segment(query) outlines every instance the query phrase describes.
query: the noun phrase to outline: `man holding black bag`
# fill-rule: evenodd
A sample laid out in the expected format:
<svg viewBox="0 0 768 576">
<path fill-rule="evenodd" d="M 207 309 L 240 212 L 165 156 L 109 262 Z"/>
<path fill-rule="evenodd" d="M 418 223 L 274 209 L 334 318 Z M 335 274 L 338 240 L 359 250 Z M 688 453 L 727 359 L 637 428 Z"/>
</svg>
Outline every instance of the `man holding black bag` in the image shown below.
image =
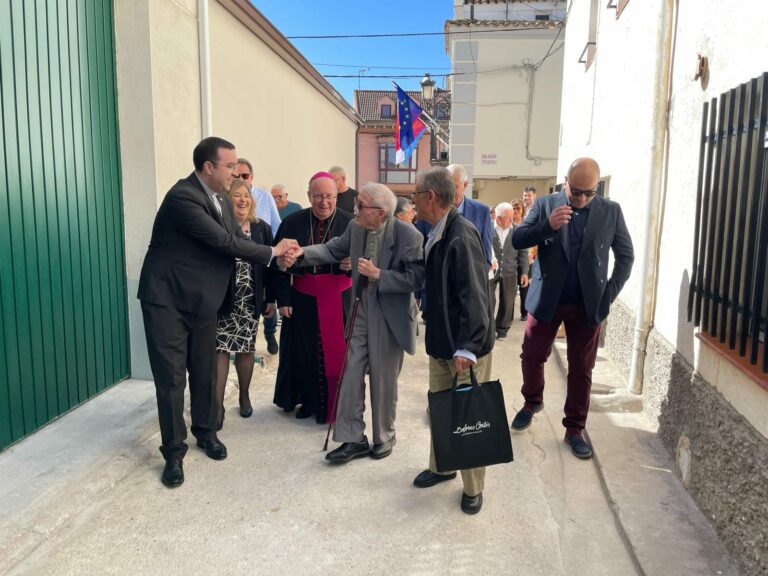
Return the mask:
<svg viewBox="0 0 768 576">
<path fill-rule="evenodd" d="M 471 222 L 461 217 L 453 206 L 455 186 L 450 172 L 444 168 L 431 168 L 419 174 L 413 198 L 420 217 L 432 225 L 425 248 L 426 272 L 426 284 L 425 289 L 430 306 L 426 310 L 426 350 L 429 357 L 429 391 L 433 393 L 451 388 L 454 375 L 458 374 L 459 385 L 469 382 L 471 367 L 478 381 L 484 382 L 490 379 L 494 333 L 489 295 L 488 268 L 479 234 Z M 485 471 L 485 467 L 461 470 L 464 487 L 461 503 L 461 510 L 469 514 L 477 514 L 482 506 Z M 414 479 L 414 485 L 419 488 L 426 488 L 456 477 L 456 472 L 438 472 L 433 444 L 430 453 L 430 466 Z"/>
</svg>

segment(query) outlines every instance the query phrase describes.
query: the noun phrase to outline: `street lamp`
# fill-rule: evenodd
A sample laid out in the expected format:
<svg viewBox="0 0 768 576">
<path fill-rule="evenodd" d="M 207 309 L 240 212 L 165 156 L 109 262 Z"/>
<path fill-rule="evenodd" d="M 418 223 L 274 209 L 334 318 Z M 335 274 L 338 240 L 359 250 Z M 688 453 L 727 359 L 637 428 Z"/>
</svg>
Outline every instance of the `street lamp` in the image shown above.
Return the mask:
<svg viewBox="0 0 768 576">
<path fill-rule="evenodd" d="M 432 79 L 429 73 L 426 73 L 420 82 L 422 94 L 422 107 L 432 119 L 426 123 L 430 129 L 430 161 L 432 165 L 446 161 L 447 163 L 447 158 L 438 157 L 438 146 L 437 142 L 441 131 L 447 140 L 448 133 L 447 130 L 441 127 L 439 123 L 441 112 L 447 112 L 450 106 L 446 92 L 439 89 L 435 89 L 436 82 Z"/>
<path fill-rule="evenodd" d="M 429 73 L 425 73 L 424 78 L 420 82 L 422 93 L 422 100 L 431 102 L 434 95 L 434 91 L 435 81 L 431 77 Z"/>
</svg>

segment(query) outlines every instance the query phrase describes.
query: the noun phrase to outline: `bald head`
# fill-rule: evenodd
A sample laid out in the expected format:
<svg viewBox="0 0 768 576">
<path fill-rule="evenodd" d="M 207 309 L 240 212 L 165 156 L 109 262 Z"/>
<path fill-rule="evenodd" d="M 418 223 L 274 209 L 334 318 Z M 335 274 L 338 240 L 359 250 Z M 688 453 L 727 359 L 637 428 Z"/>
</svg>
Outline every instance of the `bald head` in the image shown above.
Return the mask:
<svg viewBox="0 0 768 576">
<path fill-rule="evenodd" d="M 587 157 L 575 159 L 569 168 L 565 188 L 571 206 L 575 208 L 582 208 L 589 204 L 594 197 L 600 182 L 600 170 L 599 166 L 595 160 Z"/>
<path fill-rule="evenodd" d="M 587 157 L 583 157 L 575 160 L 570 166 L 567 174 L 569 182 L 574 186 L 580 189 L 593 189 L 598 185 L 600 177 L 600 169 L 598 164 L 594 159 Z"/>
</svg>

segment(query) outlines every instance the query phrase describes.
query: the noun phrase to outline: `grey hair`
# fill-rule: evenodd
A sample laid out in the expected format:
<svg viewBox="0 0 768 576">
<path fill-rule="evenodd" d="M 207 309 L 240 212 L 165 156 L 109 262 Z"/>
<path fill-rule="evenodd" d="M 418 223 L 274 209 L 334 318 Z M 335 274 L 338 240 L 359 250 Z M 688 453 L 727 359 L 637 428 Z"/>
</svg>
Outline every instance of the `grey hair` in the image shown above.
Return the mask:
<svg viewBox="0 0 768 576">
<path fill-rule="evenodd" d="M 436 195 L 440 206 L 444 208 L 449 207 L 453 204 L 455 198 L 456 190 L 452 175 L 447 168 L 439 167 L 433 167 L 419 173 L 417 179 L 417 189 L 420 191 L 432 190 Z"/>
<path fill-rule="evenodd" d="M 361 188 L 359 193 L 364 193 L 370 196 L 374 204 L 378 207 L 384 209 L 387 217 L 393 216 L 397 203 L 397 198 L 393 192 L 386 186 L 382 184 L 373 182 L 365 182 Z"/>
<path fill-rule="evenodd" d="M 342 175 L 346 176 L 346 174 L 344 168 L 340 166 L 333 166 L 327 171 L 330 173 L 336 176 Z"/>
<path fill-rule="evenodd" d="M 248 166 L 251 173 L 253 174 L 254 172 L 253 166 L 251 162 L 248 160 L 244 158 L 238 158 L 237 163 L 238 164 L 244 164 Z"/>
<path fill-rule="evenodd" d="M 404 212 L 405 212 L 407 207 L 412 204 L 409 198 L 405 197 L 397 197 L 397 204 L 394 213 L 395 217 Z"/>
<path fill-rule="evenodd" d="M 495 208 L 495 210 L 496 214 L 500 214 L 505 212 L 513 210 L 513 206 L 511 203 L 507 202 L 500 202 Z"/>
<path fill-rule="evenodd" d="M 460 164 L 451 164 L 446 167 L 453 176 L 458 175 L 461 182 L 466 182 L 468 179 L 466 170 L 464 166 Z"/>
<path fill-rule="evenodd" d="M 272 186 L 271 189 L 285 190 L 286 188 L 284 185 L 280 184 L 276 184 Z"/>
</svg>

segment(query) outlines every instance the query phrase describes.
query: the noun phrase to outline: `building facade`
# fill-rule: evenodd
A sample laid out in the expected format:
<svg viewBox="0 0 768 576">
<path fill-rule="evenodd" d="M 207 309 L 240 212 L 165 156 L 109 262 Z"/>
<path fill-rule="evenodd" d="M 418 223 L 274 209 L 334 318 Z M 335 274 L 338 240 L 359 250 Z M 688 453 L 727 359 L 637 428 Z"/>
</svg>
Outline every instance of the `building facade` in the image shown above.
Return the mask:
<svg viewBox="0 0 768 576">
<path fill-rule="evenodd" d="M 558 181 L 557 162 L 564 38 L 562 22 L 565 15 L 565 3 L 552 1 L 454 0 L 454 18 L 445 23 L 446 49 L 452 61 L 452 74 L 449 86 L 453 94 L 450 153 L 452 161 L 466 166 L 472 184 L 473 196 L 490 205 L 521 198 L 525 186 L 534 185 L 540 193 L 548 193 Z"/>
<path fill-rule="evenodd" d="M 135 294 L 157 207 L 172 184 L 192 171 L 192 150 L 199 140 L 211 133 L 228 139 L 254 163 L 256 183 L 266 188 L 278 182 L 287 186 L 293 200 L 307 204 L 305 193 L 310 174 L 336 164 L 345 165 L 354 179 L 357 120 L 355 112 L 292 45 L 246 0 L 72 0 L 67 3 L 40 3 L 0 0 L 1 121 L 3 131 L 0 178 L 6 185 L 0 191 L 0 256 L 4 265 L 0 281 L 0 450 L 127 376 L 150 379 L 140 307 Z"/>
<path fill-rule="evenodd" d="M 361 125 L 358 131 L 357 186 L 367 181 L 378 182 L 388 185 L 397 195 L 406 196 L 414 191 L 417 171 L 433 165 L 448 165 L 448 147 L 446 141 L 434 137 L 429 130 L 425 132 L 407 164 L 399 165 L 395 164 L 395 135 L 397 100 L 396 90 L 385 91 L 379 90 L 355 90 L 355 108 L 360 118 Z M 450 93 L 438 90 L 429 106 L 434 118 L 445 130 L 450 116 Z M 408 95 L 421 106 L 423 105 L 421 92 L 409 91 Z"/>
<path fill-rule="evenodd" d="M 621 204 L 636 248 L 635 267 L 607 322 L 606 347 L 623 370 L 631 392 L 642 395 L 644 411 L 657 425 L 659 437 L 674 456 L 680 477 L 746 574 L 768 574 L 768 367 L 765 344 L 768 190 L 765 179 L 766 109 L 768 105 L 768 47 L 761 27 L 752 23 L 768 20 L 768 5 L 758 0 L 741 2 L 737 11 L 714 0 L 693 3 L 668 0 L 605 2 L 595 0 L 569 3 L 566 27 L 558 173 L 563 174 L 574 157 L 589 155 L 600 162 L 606 195 Z"/>
</svg>

